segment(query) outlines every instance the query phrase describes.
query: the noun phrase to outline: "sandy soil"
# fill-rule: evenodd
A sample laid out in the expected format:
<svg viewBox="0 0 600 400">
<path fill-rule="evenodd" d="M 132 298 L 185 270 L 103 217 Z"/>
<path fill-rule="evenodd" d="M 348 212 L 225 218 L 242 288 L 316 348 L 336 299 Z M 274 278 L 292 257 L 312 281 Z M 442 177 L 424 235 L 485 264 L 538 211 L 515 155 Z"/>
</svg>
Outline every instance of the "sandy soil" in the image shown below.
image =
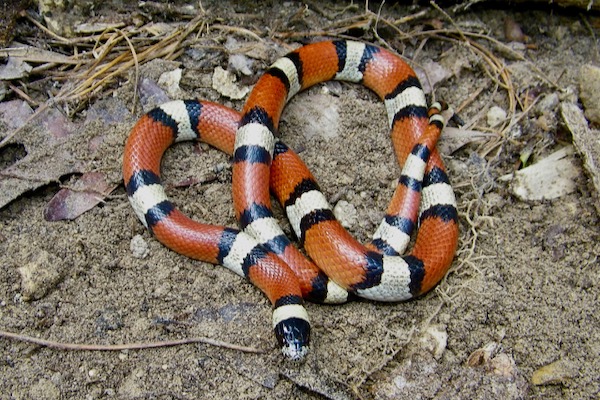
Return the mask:
<svg viewBox="0 0 600 400">
<path fill-rule="evenodd" d="M 556 119 L 547 132 L 539 128 L 533 111 L 519 121 L 517 134 L 486 155 L 478 144 L 470 144 L 445 156 L 459 202 L 461 234 L 460 249 L 449 275 L 435 290 L 419 300 L 398 304 L 379 304 L 363 301 L 337 306 L 307 305 L 314 333 L 310 357 L 303 365 L 291 365 L 283 361 L 271 336 L 269 302 L 257 289 L 220 267 L 193 261 L 166 249 L 145 231 L 131 210 L 121 184 L 104 203 L 72 221 L 47 222 L 43 212 L 59 186 L 49 185 L 19 198 L 0 211 L 0 329 L 61 342 L 109 344 L 158 341 L 203 336 L 265 350 L 264 354 L 248 354 L 202 344 L 119 352 L 62 351 L 10 340 L 0 340 L 0 399 L 124 399 L 265 398 L 269 399 L 438 398 L 450 399 L 597 398 L 600 392 L 599 243 L 597 196 L 582 168 L 573 193 L 551 201 L 525 202 L 516 199 L 499 177 L 513 171 L 524 146 L 532 145 L 537 159 L 570 141 L 559 126 L 556 104 L 549 114 Z M 350 231 L 365 241 L 378 224 L 398 174 L 386 133 L 384 107 L 373 94 L 354 84 L 327 83 L 297 96 L 285 111 L 281 129 L 284 140 L 297 150 L 314 172 L 329 198 L 347 201 L 357 209 L 358 217 Z M 512 69 L 516 93 L 522 98 L 529 89 L 545 96 L 576 85 L 579 65 L 594 62 L 596 44 L 577 14 L 546 10 L 515 13 L 501 10 L 479 9 L 455 17 L 462 24 L 481 27 L 483 32 L 504 42 L 503 21 L 508 16 L 520 23 L 534 46 L 522 54 L 558 87 L 551 87 L 521 62 L 503 59 Z M 211 148 L 180 144 L 169 150 L 162 165 L 169 196 L 189 215 L 199 220 L 235 226 L 229 187 L 231 168 L 229 157 Z M 465 46 L 443 41 L 401 40 L 382 28 L 380 35 L 416 64 L 438 63 L 455 68 L 453 75 L 436 86 L 436 96 L 456 107 L 481 87 L 483 92 L 459 113 L 466 122 L 494 104 L 509 109 L 505 91 L 493 92 L 494 84 Z M 123 144 L 137 116 L 129 113 L 133 83 L 124 80 L 116 95 L 91 105 L 105 115 L 123 115 L 112 123 L 100 118 L 84 124 L 86 110 L 77 116 L 79 144 L 103 138 L 94 154 L 83 145 L 72 151 L 119 184 Z M 269 39 L 267 32 L 280 30 L 317 31 L 332 23 L 310 4 L 301 23 L 290 17 L 300 11 L 298 3 L 265 4 L 228 8 L 204 3 L 210 19 L 264 33 L 269 61 L 255 61 L 254 75 L 299 42 Z M 180 57 L 183 73 L 181 98 L 209 98 L 240 109 L 243 102 L 224 99 L 210 86 L 213 67 L 227 65 L 227 51 L 210 50 L 199 67 L 192 50 Z M 319 107 L 306 106 L 324 100 L 339 113 L 338 127 L 314 132 L 301 119 L 319 118 Z M 29 302 L 24 295 L 22 267 L 48 276 L 47 293 Z M 564 369 L 555 383 L 532 385 L 535 370 L 558 360 Z M 155 63 L 142 69 L 142 76 L 157 80 L 160 73 L 174 69 L 173 63 Z M 147 258 L 134 258 L 129 244 L 138 233 L 150 249 Z M 172 184 L 205 174 L 215 174 L 212 182 L 175 189 Z M 392 20 L 417 10 L 385 6 L 381 14 Z M 198 39 L 200 44 L 221 44 L 227 35 L 213 31 Z M 40 127 L 23 131 L 21 140 L 44 133 Z M 370 32 L 356 31 L 360 39 L 381 44 Z M 333 13 L 335 6 L 321 2 L 318 8 Z M 349 18 L 361 11 L 350 10 L 336 18 Z M 473 353 L 481 355 L 480 363 L 467 362 Z M 254 43 L 248 37 L 233 35 L 238 42 Z"/>
</svg>

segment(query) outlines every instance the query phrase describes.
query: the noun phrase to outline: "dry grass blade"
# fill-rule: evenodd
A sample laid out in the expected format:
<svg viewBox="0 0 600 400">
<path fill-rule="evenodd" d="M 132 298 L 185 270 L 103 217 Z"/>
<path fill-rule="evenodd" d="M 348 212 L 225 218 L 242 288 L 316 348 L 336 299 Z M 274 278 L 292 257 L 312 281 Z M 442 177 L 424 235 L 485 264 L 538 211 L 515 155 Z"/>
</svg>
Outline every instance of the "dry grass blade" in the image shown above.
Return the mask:
<svg viewBox="0 0 600 400">
<path fill-rule="evenodd" d="M 203 23 L 202 17 L 197 17 L 182 27 L 178 28 L 158 42 L 141 48 L 136 49 L 129 36 L 133 33 L 122 30 L 115 30 L 114 34 L 102 47 L 102 51 L 98 55 L 98 59 L 78 76 L 80 82 L 74 88 L 58 98 L 59 100 L 72 101 L 79 101 L 98 93 L 109 84 L 113 83 L 116 77 L 126 74 L 133 67 L 137 70 L 140 64 L 159 58 L 173 61 L 179 54 L 183 47 L 183 41 Z M 120 53 L 110 58 L 108 54 L 112 54 L 112 49 L 122 40 L 126 41 L 129 51 Z"/>
<path fill-rule="evenodd" d="M 17 57 L 29 62 L 43 64 L 34 68 L 33 74 L 45 73 L 55 80 L 69 82 L 69 86 L 63 86 L 50 102 L 75 102 L 76 110 L 92 96 L 100 94 L 120 76 L 128 74 L 131 68 L 135 68 L 136 83 L 139 75 L 138 69 L 140 65 L 157 58 L 175 60 L 183 50 L 185 39 L 192 33 L 200 29 L 205 24 L 203 14 L 184 24 L 173 24 L 174 29 L 163 37 L 148 37 L 139 34 L 146 32 L 146 26 L 139 28 L 130 27 L 121 29 L 110 28 L 99 34 L 69 39 L 60 36 L 50 31 L 34 19 L 28 16 L 28 20 L 56 41 L 55 46 L 70 48 L 71 56 L 18 43 L 9 48 L 0 49 L 0 57 Z M 246 30 L 238 29 L 240 33 L 254 37 L 258 35 Z M 80 52 L 80 48 L 89 48 L 91 51 Z"/>
<path fill-rule="evenodd" d="M 53 45 L 71 52 L 71 56 L 18 43 L 9 48 L 0 49 L 0 57 L 18 57 L 25 61 L 42 64 L 32 70 L 31 75 L 44 73 L 43 79 L 49 79 L 59 82 L 68 82 L 49 99 L 42 103 L 29 120 L 38 116 L 40 111 L 57 103 L 66 102 L 71 112 L 81 109 L 92 97 L 104 93 L 110 85 L 115 83 L 118 77 L 127 75 L 133 67 L 135 74 L 134 79 L 136 84 L 139 76 L 139 66 L 154 59 L 174 60 L 182 53 L 185 39 L 195 31 L 201 31 L 205 25 L 204 13 L 184 24 L 173 24 L 174 29 L 162 37 L 153 36 L 149 37 L 145 34 L 147 27 L 122 29 L 110 28 L 100 34 L 70 39 L 64 38 L 53 33 L 29 16 L 26 17 L 46 34 L 56 41 Z M 6 135 L 0 143 L 0 148 L 7 144 L 21 130 L 18 129 Z M 14 90 L 17 95 L 24 98 L 24 94 Z M 81 53 L 80 48 L 86 48 L 90 50 Z M 246 34 L 251 31 L 239 30 Z"/>
</svg>

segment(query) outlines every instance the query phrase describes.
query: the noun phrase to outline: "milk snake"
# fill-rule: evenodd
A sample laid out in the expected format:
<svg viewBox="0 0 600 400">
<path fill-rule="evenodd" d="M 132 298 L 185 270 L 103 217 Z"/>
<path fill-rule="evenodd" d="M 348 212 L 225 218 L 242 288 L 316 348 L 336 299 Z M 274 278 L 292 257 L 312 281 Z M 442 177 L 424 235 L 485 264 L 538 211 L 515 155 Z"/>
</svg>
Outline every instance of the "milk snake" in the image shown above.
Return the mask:
<svg viewBox="0 0 600 400">
<path fill-rule="evenodd" d="M 380 301 L 404 301 L 426 293 L 442 278 L 453 260 L 458 238 L 457 213 L 454 194 L 435 146 L 443 126 L 438 102 L 428 110 L 421 86 L 413 70 L 403 61 L 388 51 L 372 45 L 338 39 L 306 45 L 277 60 L 261 77 L 250 94 L 241 114 L 218 104 L 193 100 L 168 102 L 145 114 L 133 128 L 125 146 L 123 166 L 124 181 L 130 202 L 139 219 L 160 242 L 177 252 L 192 258 L 224 266 L 248 279 L 265 293 L 273 305 L 273 327 L 283 353 L 288 359 L 301 360 L 309 350 L 310 324 L 302 299 L 326 303 L 346 302 L 349 293 L 365 298 Z M 383 219 L 369 244 L 364 246 L 356 242 L 334 217 L 332 210 L 311 173 L 298 156 L 276 137 L 281 113 L 287 101 L 299 91 L 329 79 L 361 83 L 376 93 L 385 103 L 395 154 L 402 169 L 397 187 Z M 241 229 L 199 223 L 186 217 L 168 200 L 160 180 L 160 160 L 165 150 L 173 143 L 186 140 L 201 140 L 233 156 L 233 203 Z M 286 211 L 293 230 L 312 261 L 308 260 L 289 241 L 272 216 L 269 193 L 274 194 Z M 410 235 L 416 226 L 418 230 L 413 249 L 408 255 L 401 256 L 410 241 Z"/>
</svg>

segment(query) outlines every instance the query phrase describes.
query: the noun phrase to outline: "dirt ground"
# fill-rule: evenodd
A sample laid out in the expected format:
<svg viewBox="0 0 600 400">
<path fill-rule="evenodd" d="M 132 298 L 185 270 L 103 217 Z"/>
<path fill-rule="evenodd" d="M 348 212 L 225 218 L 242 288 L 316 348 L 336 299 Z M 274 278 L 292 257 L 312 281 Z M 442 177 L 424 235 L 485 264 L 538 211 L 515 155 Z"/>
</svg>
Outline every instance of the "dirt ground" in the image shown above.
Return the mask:
<svg viewBox="0 0 600 400">
<path fill-rule="evenodd" d="M 120 177 L 123 142 L 141 110 L 131 114 L 134 75 L 123 76 L 113 95 L 93 100 L 87 108 L 75 114 L 69 140 L 59 146 L 89 171 L 102 171 L 115 189 L 102 203 L 71 221 L 47 222 L 43 213 L 60 186 L 53 183 L 29 192 L 0 209 L 0 329 L 59 342 L 105 344 L 161 341 L 202 336 L 265 350 L 259 355 L 199 343 L 163 348 L 106 352 L 57 350 L 9 339 L 0 340 L 0 399 L 218 399 L 245 398 L 286 399 L 429 399 L 588 399 L 600 397 L 600 286 L 598 197 L 578 157 L 574 192 L 552 200 L 524 201 L 513 196 L 508 182 L 498 178 L 514 171 L 525 148 L 531 149 L 533 162 L 571 142 L 560 121 L 557 102 L 542 110 L 534 107 L 526 113 L 517 105 L 518 123 L 504 132 L 487 126 L 486 111 L 495 105 L 510 112 L 509 93 L 495 83 L 494 71 L 462 41 L 420 36 L 405 38 L 381 24 L 376 38 L 373 25 L 339 32 L 371 43 L 391 46 L 414 66 L 442 67 L 451 72 L 435 85 L 435 96 L 458 108 L 463 121 L 475 121 L 470 129 L 488 133 L 484 140 L 472 141 L 443 154 L 457 196 L 461 230 L 459 250 L 449 274 L 435 290 L 420 299 L 396 305 L 359 301 L 337 306 L 306 305 L 314 328 L 310 357 L 300 366 L 285 362 L 276 346 L 270 326 L 271 306 L 259 290 L 223 268 L 188 259 L 165 248 L 141 226 L 129 204 Z M 295 97 L 286 109 L 280 129 L 284 141 L 301 154 L 334 204 L 344 199 L 358 212 L 349 230 L 365 242 L 379 223 L 399 173 L 387 135 L 385 109 L 376 96 L 358 85 L 330 81 Z M 253 58 L 250 77 L 240 76 L 237 86 L 248 87 L 272 61 L 300 44 L 328 38 L 317 33 L 364 13 L 364 5 L 344 10 L 341 5 L 326 1 L 317 3 L 263 2 L 238 4 L 202 2 L 208 23 L 232 26 L 239 30 L 212 29 L 200 31 L 176 62 L 154 62 L 141 66 L 140 77 L 156 83 L 161 74 L 179 67 L 184 70 L 176 98 L 206 98 L 241 110 L 244 101 L 227 99 L 212 88 L 211 77 L 216 66 L 227 68 L 229 53 L 224 44 L 266 49 L 262 58 Z M 478 40 L 509 68 L 515 97 L 522 101 L 558 94 L 560 103 L 569 91 L 577 93 L 579 66 L 598 62 L 598 45 L 581 13 L 549 8 L 530 11 L 497 10 L 484 6 L 452 15 L 456 25 L 506 43 L 503 21 L 511 17 L 525 32 L 529 41 L 513 48 L 524 57 L 524 62 L 504 53 L 490 41 Z M 206 146 L 180 144 L 167 151 L 162 169 L 168 195 L 187 215 L 199 220 L 236 227 L 230 196 L 230 157 Z M 383 5 L 380 16 L 390 21 L 428 9 L 426 16 L 398 26 L 405 31 L 453 27 L 436 9 Z M 43 145 L 47 124 L 30 124 L 11 140 L 31 151 Z M 137 2 L 128 6 L 95 9 L 95 16 L 126 21 L 137 12 Z M 540 386 L 533 384 L 534 372 L 549 364 L 556 376 Z M 0 150 L 3 169 L 21 157 L 15 145 Z M 150 253 L 144 258 L 134 257 L 130 243 L 137 234 Z M 26 292 L 26 273 L 33 273 L 38 291 Z M 312 32 L 311 36 L 282 38 L 277 32 Z M 80 175 L 64 174 L 61 185 L 70 187 Z M 201 184 L 176 185 L 191 178 L 207 177 Z M 238 28 L 258 33 L 260 41 Z M 141 101 L 146 112 L 154 100 Z M 542 126 L 540 116 L 551 122 Z M 376 14 L 379 4 L 369 5 Z"/>
</svg>

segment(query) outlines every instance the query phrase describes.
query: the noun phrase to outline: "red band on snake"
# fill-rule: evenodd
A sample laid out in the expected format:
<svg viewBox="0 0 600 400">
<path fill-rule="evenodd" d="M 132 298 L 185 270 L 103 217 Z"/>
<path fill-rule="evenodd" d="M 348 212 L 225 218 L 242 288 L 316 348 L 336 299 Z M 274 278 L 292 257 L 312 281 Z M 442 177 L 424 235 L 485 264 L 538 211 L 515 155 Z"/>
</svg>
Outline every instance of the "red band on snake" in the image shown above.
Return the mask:
<svg viewBox="0 0 600 400">
<path fill-rule="evenodd" d="M 247 278 L 265 293 L 274 306 L 273 327 L 283 353 L 290 359 L 301 360 L 308 351 L 310 328 L 307 314 L 302 305 L 304 299 L 318 302 L 337 303 L 346 301 L 348 293 L 379 301 L 404 301 L 426 293 L 440 281 L 452 262 L 458 241 L 458 228 L 455 198 L 441 159 L 435 147 L 443 125 L 439 104 L 434 104 L 428 111 L 423 91 L 413 70 L 395 55 L 376 46 L 350 41 L 333 41 L 306 45 L 276 61 L 257 82 L 247 101 L 242 114 L 213 103 L 193 101 L 175 101 L 164 104 L 143 116 L 133 128 L 125 147 L 123 173 L 129 199 L 138 217 L 159 241 L 175 251 L 195 259 L 222 265 Z M 332 210 L 311 173 L 298 156 L 275 137 L 284 104 L 296 93 L 317 83 L 333 79 L 361 83 L 376 93 L 385 102 L 392 141 L 399 164 L 403 166 L 398 185 L 384 218 L 369 244 L 364 246 L 354 240 L 334 217 Z M 186 217 L 168 200 L 160 181 L 160 161 L 163 153 L 173 143 L 186 140 L 201 140 L 233 156 L 233 193 L 234 207 L 242 230 L 199 223 Z M 312 260 L 308 260 L 289 241 L 271 214 L 270 192 L 274 194 L 285 209 L 293 229 Z M 402 256 L 416 226 L 418 230 L 414 246 L 408 255 Z"/>
</svg>

